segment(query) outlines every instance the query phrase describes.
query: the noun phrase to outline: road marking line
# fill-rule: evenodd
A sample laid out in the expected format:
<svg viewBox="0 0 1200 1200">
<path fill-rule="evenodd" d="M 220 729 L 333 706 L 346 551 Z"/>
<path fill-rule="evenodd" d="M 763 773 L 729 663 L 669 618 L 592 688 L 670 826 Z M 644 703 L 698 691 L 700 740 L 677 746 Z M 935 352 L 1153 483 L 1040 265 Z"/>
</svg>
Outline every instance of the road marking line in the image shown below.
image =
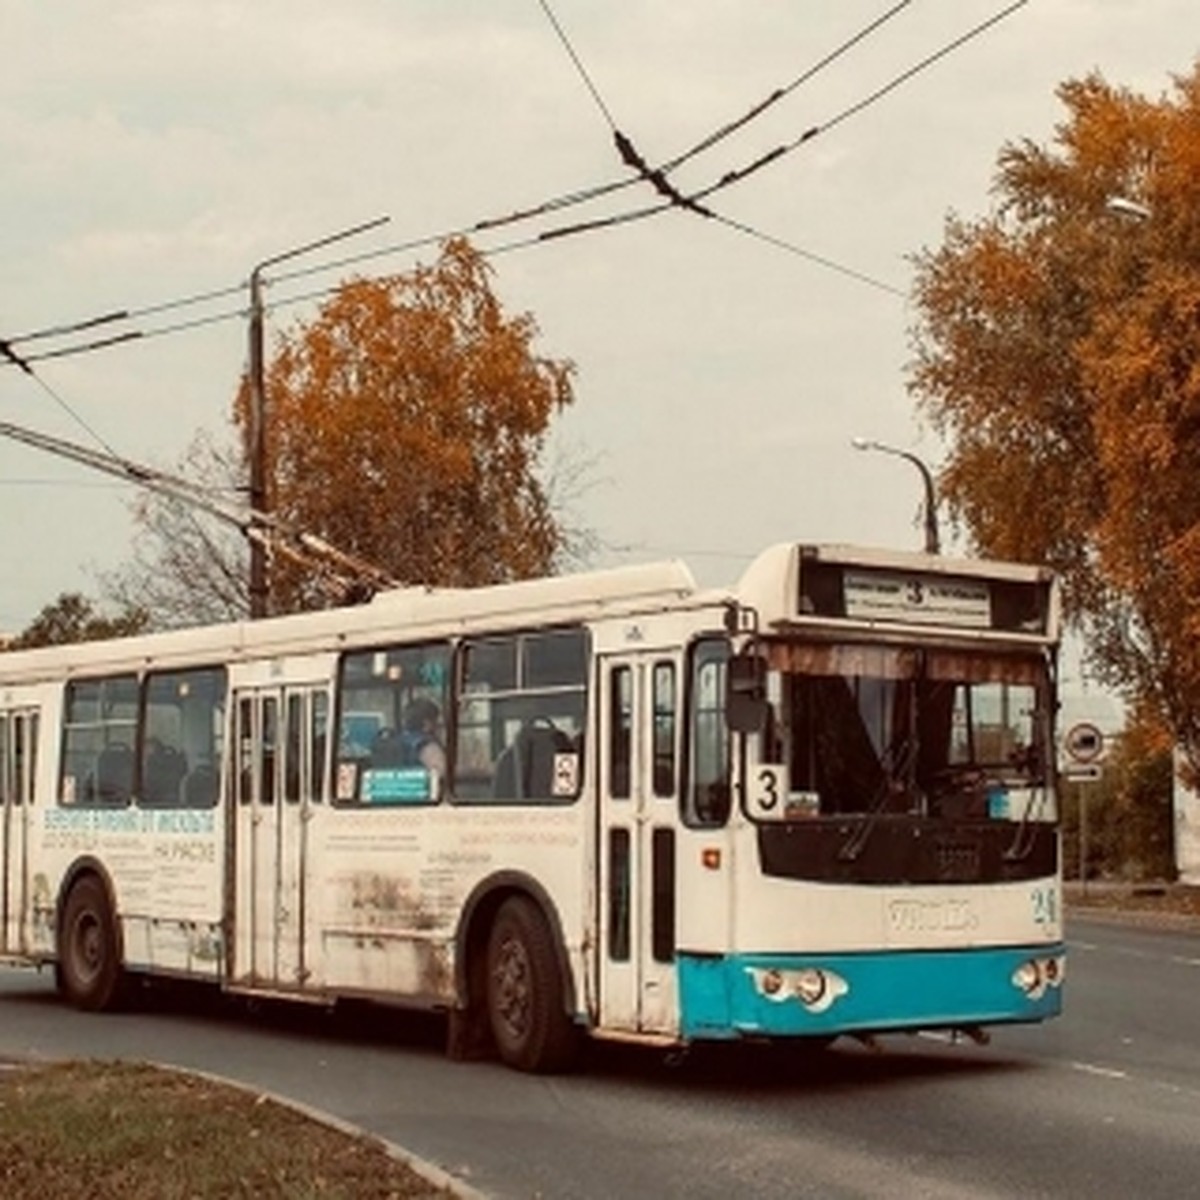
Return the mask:
<svg viewBox="0 0 1200 1200">
<path fill-rule="evenodd" d="M 1129 1075 L 1125 1071 L 1079 1062 L 1071 1062 L 1070 1064 L 1073 1069 L 1089 1074 L 1116 1079 L 1127 1079 Z"/>
<path fill-rule="evenodd" d="M 1180 965 L 1195 966 L 1200 967 L 1200 958 L 1196 958 L 1181 956 L 1171 956 L 1170 961 Z"/>
</svg>

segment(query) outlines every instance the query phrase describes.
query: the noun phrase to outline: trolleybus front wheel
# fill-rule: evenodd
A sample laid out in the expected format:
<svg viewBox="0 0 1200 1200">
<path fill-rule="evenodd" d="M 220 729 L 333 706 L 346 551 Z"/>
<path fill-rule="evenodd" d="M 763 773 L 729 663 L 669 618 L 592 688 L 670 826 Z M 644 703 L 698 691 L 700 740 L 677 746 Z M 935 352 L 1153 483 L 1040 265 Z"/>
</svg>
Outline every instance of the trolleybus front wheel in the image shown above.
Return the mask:
<svg viewBox="0 0 1200 1200">
<path fill-rule="evenodd" d="M 492 1033 L 500 1058 L 507 1064 L 525 1071 L 544 1072 L 562 1071 L 571 1065 L 577 1046 L 577 1032 L 565 1012 L 561 977 L 551 933 L 543 916 L 534 903 L 524 896 L 513 896 L 500 907 L 490 933 L 487 957 L 487 1008 Z"/>
<path fill-rule="evenodd" d="M 63 992 L 77 1007 L 98 1012 L 115 1007 L 119 998 L 123 976 L 113 916 L 105 888 L 95 875 L 86 875 L 73 885 L 67 897 L 60 928 L 56 977 Z"/>
</svg>

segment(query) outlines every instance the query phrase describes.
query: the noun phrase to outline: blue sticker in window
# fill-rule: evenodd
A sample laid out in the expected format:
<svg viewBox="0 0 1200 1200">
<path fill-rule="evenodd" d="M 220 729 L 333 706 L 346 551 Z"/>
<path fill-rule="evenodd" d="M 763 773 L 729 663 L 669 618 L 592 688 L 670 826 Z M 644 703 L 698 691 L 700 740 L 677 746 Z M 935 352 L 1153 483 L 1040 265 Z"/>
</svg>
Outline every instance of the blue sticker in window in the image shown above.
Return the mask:
<svg viewBox="0 0 1200 1200">
<path fill-rule="evenodd" d="M 400 767 L 364 771 L 361 798 L 363 803 L 379 805 L 412 803 L 426 801 L 431 798 L 431 773 L 424 767 Z"/>
</svg>

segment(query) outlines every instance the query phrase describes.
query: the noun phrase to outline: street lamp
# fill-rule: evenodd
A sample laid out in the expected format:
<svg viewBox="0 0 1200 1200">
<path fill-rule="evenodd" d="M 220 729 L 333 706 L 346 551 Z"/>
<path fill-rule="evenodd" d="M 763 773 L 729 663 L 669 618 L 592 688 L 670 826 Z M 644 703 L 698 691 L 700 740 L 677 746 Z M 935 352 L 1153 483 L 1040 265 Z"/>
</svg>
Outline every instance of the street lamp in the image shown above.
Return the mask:
<svg viewBox="0 0 1200 1200">
<path fill-rule="evenodd" d="M 249 383 L 248 442 L 249 472 L 249 498 L 252 520 L 256 520 L 268 510 L 269 499 L 266 484 L 266 426 L 265 401 L 263 271 L 269 267 L 377 227 L 391 219 L 383 216 L 266 258 L 254 266 L 250 276 L 248 379 Z M 251 618 L 257 619 L 268 615 L 268 593 L 266 549 L 261 539 L 255 537 L 250 544 L 249 597 Z"/>
<path fill-rule="evenodd" d="M 851 443 L 857 450 L 875 451 L 901 458 L 913 464 L 921 474 L 925 492 L 924 511 L 924 548 L 926 553 L 936 555 L 940 553 L 940 543 L 936 512 L 936 500 L 935 487 L 932 475 L 924 461 L 914 454 L 871 439 L 852 437 Z"/>
</svg>

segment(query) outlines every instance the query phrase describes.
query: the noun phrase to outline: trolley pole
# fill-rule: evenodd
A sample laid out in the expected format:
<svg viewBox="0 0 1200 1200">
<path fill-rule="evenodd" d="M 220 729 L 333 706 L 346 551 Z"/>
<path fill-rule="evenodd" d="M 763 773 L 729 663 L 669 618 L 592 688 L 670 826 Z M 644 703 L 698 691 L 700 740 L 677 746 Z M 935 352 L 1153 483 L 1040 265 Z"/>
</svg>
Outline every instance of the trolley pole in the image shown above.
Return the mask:
<svg viewBox="0 0 1200 1200">
<path fill-rule="evenodd" d="M 261 260 L 251 271 L 249 282 L 249 332 L 248 377 L 249 406 L 246 450 L 249 470 L 249 502 L 253 518 L 271 511 L 267 484 L 267 423 L 265 383 L 263 272 L 267 268 L 377 227 L 391 219 L 383 216 Z M 258 619 L 269 615 L 269 584 L 266 548 L 260 539 L 251 539 L 249 569 L 249 616 Z"/>
</svg>

